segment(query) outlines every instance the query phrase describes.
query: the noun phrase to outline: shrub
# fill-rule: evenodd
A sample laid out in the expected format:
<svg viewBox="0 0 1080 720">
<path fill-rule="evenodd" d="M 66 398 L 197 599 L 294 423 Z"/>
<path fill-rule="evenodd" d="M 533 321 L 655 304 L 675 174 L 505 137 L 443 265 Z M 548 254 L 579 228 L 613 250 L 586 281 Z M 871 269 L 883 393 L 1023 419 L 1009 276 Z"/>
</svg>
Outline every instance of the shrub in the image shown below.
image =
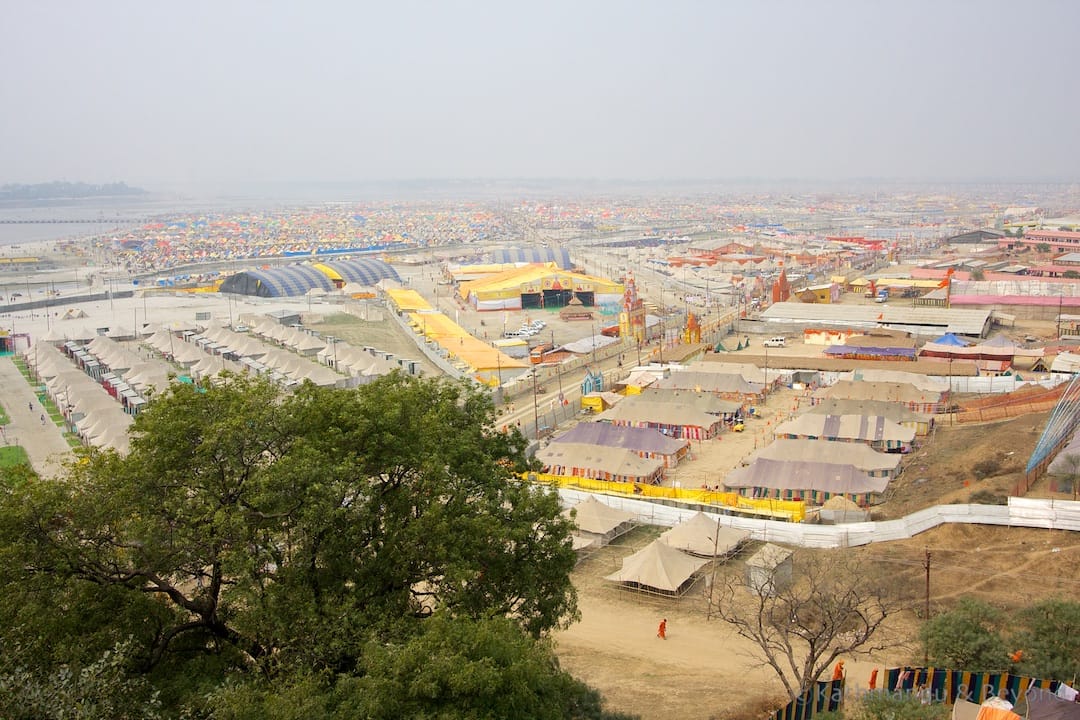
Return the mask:
<svg viewBox="0 0 1080 720">
<path fill-rule="evenodd" d="M 973 504 L 1000 505 L 1006 505 L 1008 501 L 1007 496 L 997 494 L 989 490 L 983 489 L 972 493 L 970 497 L 969 502 Z"/>
<path fill-rule="evenodd" d="M 846 714 L 853 720 L 945 720 L 951 716 L 951 707 L 943 704 L 924 704 L 916 697 L 910 693 L 874 692 L 862 696 L 858 708 Z"/>
<path fill-rule="evenodd" d="M 996 474 L 1001 470 L 1001 465 L 999 461 L 994 459 L 986 459 L 975 463 L 972 467 L 972 472 L 977 479 L 982 479 Z"/>
</svg>

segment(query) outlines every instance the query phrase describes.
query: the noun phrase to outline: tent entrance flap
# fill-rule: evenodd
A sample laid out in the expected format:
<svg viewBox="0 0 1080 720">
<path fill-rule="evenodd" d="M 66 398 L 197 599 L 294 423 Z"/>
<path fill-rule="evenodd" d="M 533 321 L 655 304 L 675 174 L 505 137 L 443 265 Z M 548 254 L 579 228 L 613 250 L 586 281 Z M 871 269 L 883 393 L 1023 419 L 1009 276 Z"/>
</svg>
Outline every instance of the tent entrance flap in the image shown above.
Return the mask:
<svg viewBox="0 0 1080 720">
<path fill-rule="evenodd" d="M 565 289 L 545 289 L 543 292 L 543 306 L 550 308 L 558 308 L 565 307 L 573 296 L 573 291 Z"/>
<path fill-rule="evenodd" d="M 534 309 L 543 308 L 545 305 L 545 299 L 543 295 L 539 293 L 521 293 L 521 305 L 522 309 Z"/>
</svg>

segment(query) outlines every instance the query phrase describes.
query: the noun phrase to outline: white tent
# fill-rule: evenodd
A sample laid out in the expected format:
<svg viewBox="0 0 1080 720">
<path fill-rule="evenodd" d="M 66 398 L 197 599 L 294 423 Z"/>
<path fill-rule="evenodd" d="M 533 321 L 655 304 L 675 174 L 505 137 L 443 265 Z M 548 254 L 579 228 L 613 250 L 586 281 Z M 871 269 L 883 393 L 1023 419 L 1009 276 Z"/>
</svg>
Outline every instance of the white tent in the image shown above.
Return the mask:
<svg viewBox="0 0 1080 720">
<path fill-rule="evenodd" d="M 61 330 L 58 325 L 53 325 L 40 340 L 46 343 L 61 343 L 67 340 L 68 338 L 65 332 Z"/>
<path fill-rule="evenodd" d="M 616 573 L 606 576 L 606 580 L 618 582 L 630 588 L 671 595 L 680 595 L 690 586 L 698 570 L 710 561 L 688 555 L 659 541 L 654 541 L 643 549 L 623 559 L 622 568 Z"/>
<path fill-rule="evenodd" d="M 705 557 L 723 557 L 733 552 L 750 537 L 749 531 L 723 526 L 714 521 L 700 511 L 687 520 L 660 535 L 659 541 L 672 547 L 694 555 Z"/>
<path fill-rule="evenodd" d="M 574 507 L 563 511 L 564 516 L 569 517 L 573 514 L 574 521 L 579 531 L 596 536 L 600 536 L 608 540 L 630 529 L 636 520 L 634 514 L 608 506 L 590 495 L 587 499 L 579 503 Z"/>
</svg>

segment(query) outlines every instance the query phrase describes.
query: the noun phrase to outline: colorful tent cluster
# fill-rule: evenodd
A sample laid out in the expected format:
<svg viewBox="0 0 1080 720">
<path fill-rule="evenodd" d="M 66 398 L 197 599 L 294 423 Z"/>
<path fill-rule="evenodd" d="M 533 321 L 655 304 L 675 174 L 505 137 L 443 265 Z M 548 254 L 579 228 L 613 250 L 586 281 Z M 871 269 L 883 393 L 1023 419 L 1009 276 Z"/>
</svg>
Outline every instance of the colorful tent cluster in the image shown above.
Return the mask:
<svg viewBox="0 0 1080 720">
<path fill-rule="evenodd" d="M 191 264 L 275 257 L 332 257 L 484 241 L 509 240 L 516 228 L 512 228 L 505 213 L 495 212 L 477 205 L 433 207 L 428 204 L 411 206 L 394 203 L 241 213 L 183 214 L 148 223 L 127 233 L 99 243 L 99 250 L 109 255 L 106 265 L 119 265 L 131 271 L 154 271 Z"/>
</svg>

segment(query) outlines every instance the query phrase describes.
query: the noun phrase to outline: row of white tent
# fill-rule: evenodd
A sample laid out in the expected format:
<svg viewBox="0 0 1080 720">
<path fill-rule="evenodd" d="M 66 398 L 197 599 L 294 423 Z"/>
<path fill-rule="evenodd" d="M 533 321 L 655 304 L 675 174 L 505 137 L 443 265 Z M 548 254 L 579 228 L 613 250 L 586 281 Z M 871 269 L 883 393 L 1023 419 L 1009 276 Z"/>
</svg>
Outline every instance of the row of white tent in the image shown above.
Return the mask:
<svg viewBox="0 0 1080 720">
<path fill-rule="evenodd" d="M 128 452 L 129 444 L 128 430 L 134 418 L 125 412 L 119 402 L 106 391 L 101 384 L 73 365 L 72 361 L 49 343 L 39 343 L 33 352 L 27 354 L 27 359 L 41 378 L 51 399 L 63 412 L 81 438 L 90 445 L 101 448 L 110 448 L 122 453 Z"/>
<path fill-rule="evenodd" d="M 319 363 L 357 378 L 372 378 L 387 374 L 400 367 L 386 355 L 369 348 L 357 348 L 338 340 L 330 340 L 313 335 L 298 328 L 282 325 L 268 318 L 257 320 L 252 329 L 252 333 L 290 347 L 303 355 L 314 355 Z"/>
<path fill-rule="evenodd" d="M 282 384 L 289 385 L 309 380 L 317 385 L 330 386 L 341 384 L 343 376 L 305 356 L 263 343 L 252 337 L 220 327 L 209 329 L 200 335 L 189 331 L 182 340 L 166 330 L 160 330 L 145 339 L 145 343 L 156 350 L 172 357 L 173 362 L 186 368 L 197 379 L 219 374 L 225 370 L 233 373 L 252 372 L 269 375 Z M 240 360 L 227 359 L 230 355 Z"/>
<path fill-rule="evenodd" d="M 297 327 L 284 325 L 269 318 L 261 318 L 252 329 L 253 333 L 272 340 L 279 344 L 289 347 L 302 355 L 312 355 L 326 347 L 329 343 L 325 340 L 315 335 L 308 333 Z"/>
<path fill-rule="evenodd" d="M 398 369 L 398 365 L 383 355 L 367 349 L 358 349 L 340 341 L 328 345 L 318 340 L 319 349 L 314 357 L 289 351 L 262 341 L 251 335 L 237 332 L 225 327 L 212 327 L 200 334 L 189 333 L 182 339 L 165 330 L 159 330 L 144 341 L 161 353 L 171 355 L 175 363 L 191 368 L 192 374 L 198 378 L 223 371 L 269 373 L 285 384 L 290 384 L 310 380 L 317 385 L 327 386 L 349 384 L 342 372 L 363 382 Z M 315 337 L 293 328 L 286 328 L 311 338 Z M 224 360 L 227 355 L 238 357 L 238 361 Z"/>
<path fill-rule="evenodd" d="M 152 358 L 145 358 L 113 339 L 103 336 L 97 336 L 84 347 L 89 352 L 111 372 L 121 377 L 123 381 L 142 394 L 146 390 L 162 391 L 167 385 L 170 377 L 176 374 L 174 368 L 164 361 Z"/>
</svg>

